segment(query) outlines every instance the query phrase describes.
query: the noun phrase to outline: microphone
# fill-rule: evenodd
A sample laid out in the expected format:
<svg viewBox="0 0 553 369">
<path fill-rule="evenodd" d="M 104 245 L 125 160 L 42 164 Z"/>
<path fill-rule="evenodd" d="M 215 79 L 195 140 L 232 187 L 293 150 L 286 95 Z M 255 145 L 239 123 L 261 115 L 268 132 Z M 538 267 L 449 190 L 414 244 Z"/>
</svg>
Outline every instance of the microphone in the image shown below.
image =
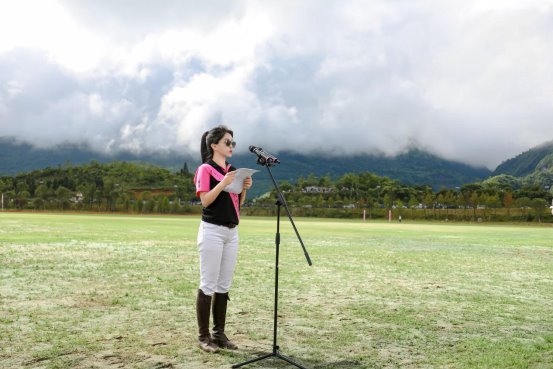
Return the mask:
<svg viewBox="0 0 553 369">
<path fill-rule="evenodd" d="M 278 158 L 266 152 L 260 147 L 257 147 L 252 145 L 248 147 L 250 151 L 258 156 L 258 164 L 270 166 L 277 164 L 281 164 Z"/>
</svg>

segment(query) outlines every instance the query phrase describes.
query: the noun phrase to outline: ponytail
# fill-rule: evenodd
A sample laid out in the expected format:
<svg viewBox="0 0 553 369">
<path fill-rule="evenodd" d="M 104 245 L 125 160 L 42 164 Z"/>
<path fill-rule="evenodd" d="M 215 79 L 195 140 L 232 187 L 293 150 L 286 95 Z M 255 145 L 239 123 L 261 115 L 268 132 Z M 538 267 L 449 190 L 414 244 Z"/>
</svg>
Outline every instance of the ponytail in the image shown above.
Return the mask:
<svg viewBox="0 0 553 369">
<path fill-rule="evenodd" d="M 213 153 L 210 145 L 207 144 L 207 137 L 209 132 L 207 131 L 202 135 L 201 142 L 201 155 L 202 163 L 206 163 L 213 155 Z"/>
</svg>

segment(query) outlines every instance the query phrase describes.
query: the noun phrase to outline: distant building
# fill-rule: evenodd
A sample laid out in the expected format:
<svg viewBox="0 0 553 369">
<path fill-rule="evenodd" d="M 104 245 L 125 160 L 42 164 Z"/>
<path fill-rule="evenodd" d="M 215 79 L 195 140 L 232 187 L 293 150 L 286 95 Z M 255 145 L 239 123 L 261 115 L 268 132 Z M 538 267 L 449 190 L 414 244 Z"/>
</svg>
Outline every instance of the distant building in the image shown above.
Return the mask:
<svg viewBox="0 0 553 369">
<path fill-rule="evenodd" d="M 304 188 L 303 188 L 302 192 L 305 193 L 328 193 L 332 192 L 332 188 L 324 187 L 313 186 L 309 186 Z"/>
<path fill-rule="evenodd" d="M 83 192 L 76 192 L 72 198 L 69 200 L 74 203 L 78 203 L 82 202 L 82 201 L 84 197 L 82 193 Z"/>
</svg>

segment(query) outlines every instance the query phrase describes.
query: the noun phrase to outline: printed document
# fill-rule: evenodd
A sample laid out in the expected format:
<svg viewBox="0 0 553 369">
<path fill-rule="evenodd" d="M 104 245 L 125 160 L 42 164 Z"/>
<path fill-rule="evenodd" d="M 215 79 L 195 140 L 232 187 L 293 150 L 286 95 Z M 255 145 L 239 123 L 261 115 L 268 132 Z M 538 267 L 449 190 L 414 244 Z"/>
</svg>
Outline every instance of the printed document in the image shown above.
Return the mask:
<svg viewBox="0 0 553 369">
<path fill-rule="evenodd" d="M 243 183 L 245 178 L 251 177 L 255 173 L 259 171 L 257 170 L 245 168 L 240 168 L 235 171 L 236 172 L 233 182 L 224 188 L 224 191 L 237 194 L 241 193 L 243 189 Z"/>
</svg>

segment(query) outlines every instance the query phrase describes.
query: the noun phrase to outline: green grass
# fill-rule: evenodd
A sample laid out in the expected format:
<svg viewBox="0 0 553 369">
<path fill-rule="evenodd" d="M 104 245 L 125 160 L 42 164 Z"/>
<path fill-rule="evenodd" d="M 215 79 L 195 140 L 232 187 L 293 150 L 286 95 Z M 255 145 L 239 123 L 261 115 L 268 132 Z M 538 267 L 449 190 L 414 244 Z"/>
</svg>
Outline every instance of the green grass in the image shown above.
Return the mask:
<svg viewBox="0 0 553 369">
<path fill-rule="evenodd" d="M 278 342 L 281 352 L 308 368 L 553 368 L 553 226 L 397 223 L 294 219 L 314 265 L 309 267 L 292 227 L 284 216 L 281 225 L 279 333 Z M 240 228 L 241 249 L 229 306 L 227 331 L 240 350 L 206 355 L 198 349 L 194 302 L 198 283 L 196 236 L 199 217 L 159 217 L 57 214 L 0 213 L 0 368 L 226 368 L 272 350 L 275 237 L 275 218 L 243 218 Z M 270 358 L 243 368 L 292 368 L 283 361 Z"/>
</svg>

